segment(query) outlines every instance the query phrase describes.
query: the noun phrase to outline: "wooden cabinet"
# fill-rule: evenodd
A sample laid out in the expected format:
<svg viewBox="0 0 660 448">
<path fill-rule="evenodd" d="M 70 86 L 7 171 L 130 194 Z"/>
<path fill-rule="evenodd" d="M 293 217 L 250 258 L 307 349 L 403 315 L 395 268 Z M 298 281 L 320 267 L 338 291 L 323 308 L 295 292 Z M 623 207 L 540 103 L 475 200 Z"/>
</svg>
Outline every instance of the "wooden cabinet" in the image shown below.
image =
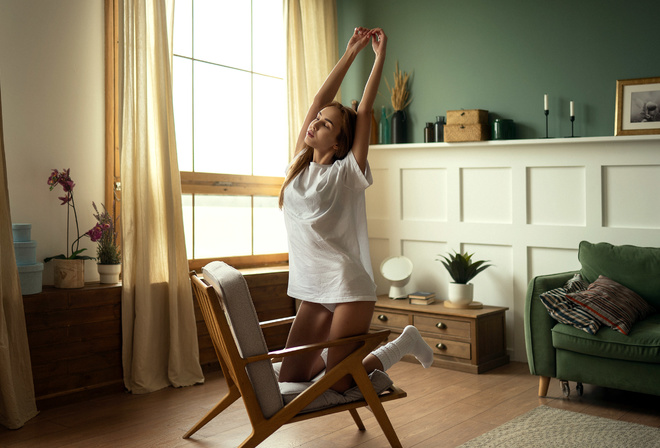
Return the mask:
<svg viewBox="0 0 660 448">
<path fill-rule="evenodd" d="M 44 286 L 41 293 L 23 297 L 36 400 L 40 408 L 44 405 L 57 404 L 66 401 L 65 395 L 111 389 L 123 390 L 121 348 L 121 285 L 102 285 L 98 283 L 87 283 L 83 289 L 57 289 L 51 286 Z"/>
<path fill-rule="evenodd" d="M 506 307 L 485 306 L 481 309 L 454 309 L 445 307 L 441 301 L 430 305 L 410 305 L 407 300 L 393 300 L 386 296 L 379 296 L 372 320 L 372 329 L 388 329 L 392 331 L 390 340 L 397 337 L 406 325 L 415 325 L 427 343 L 434 349 L 434 366 L 474 373 L 481 373 L 508 363 L 509 357 L 506 352 L 506 334 L 505 315 Z"/>
</svg>

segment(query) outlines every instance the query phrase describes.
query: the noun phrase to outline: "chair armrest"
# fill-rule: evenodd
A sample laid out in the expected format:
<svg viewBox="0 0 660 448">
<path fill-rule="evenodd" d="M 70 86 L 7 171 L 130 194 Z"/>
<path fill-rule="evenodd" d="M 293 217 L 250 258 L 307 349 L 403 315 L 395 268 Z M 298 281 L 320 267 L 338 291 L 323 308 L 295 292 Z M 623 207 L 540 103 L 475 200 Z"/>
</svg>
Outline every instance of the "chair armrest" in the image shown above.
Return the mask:
<svg viewBox="0 0 660 448">
<path fill-rule="evenodd" d="M 527 290 L 524 314 L 524 326 L 526 349 L 529 367 L 531 374 L 552 377 L 556 377 L 556 354 L 552 342 L 551 330 L 558 323 L 549 314 L 539 297 L 543 293 L 556 288 L 562 287 L 577 271 L 537 276 L 530 281 Z"/>
<path fill-rule="evenodd" d="M 260 322 L 259 324 L 261 328 L 261 329 L 279 326 L 282 325 L 287 325 L 293 323 L 295 316 L 290 316 L 288 317 L 281 318 Z"/>
<path fill-rule="evenodd" d="M 244 359 L 248 363 L 264 360 L 270 360 L 276 358 L 282 358 L 320 349 L 336 346 L 340 346 L 354 344 L 358 342 L 362 342 L 371 345 L 374 349 L 381 343 L 386 341 L 390 333 L 390 330 L 380 330 L 361 335 L 318 343 L 282 349 Z"/>
</svg>

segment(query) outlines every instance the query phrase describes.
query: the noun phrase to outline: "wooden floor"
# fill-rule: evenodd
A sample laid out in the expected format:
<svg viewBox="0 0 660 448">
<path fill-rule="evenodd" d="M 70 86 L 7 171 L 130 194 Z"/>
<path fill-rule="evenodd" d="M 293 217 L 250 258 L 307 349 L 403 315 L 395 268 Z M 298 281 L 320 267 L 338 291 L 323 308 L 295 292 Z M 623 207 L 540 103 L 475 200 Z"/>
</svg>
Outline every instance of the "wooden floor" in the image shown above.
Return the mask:
<svg viewBox="0 0 660 448">
<path fill-rule="evenodd" d="M 384 404 L 404 447 L 455 447 L 540 405 L 545 405 L 603 417 L 660 427 L 660 397 L 629 393 L 585 385 L 584 395 L 580 397 L 573 391 L 569 398 L 564 398 L 557 381 L 553 379 L 547 398 L 537 398 L 538 382 L 536 377 L 530 376 L 526 364 L 512 363 L 481 375 L 477 375 L 436 368 L 424 369 L 417 363 L 400 362 L 388 371 L 394 382 L 408 392 L 408 398 Z M 176 389 L 171 388 L 145 395 L 117 393 L 78 403 L 45 410 L 19 430 L 0 429 L 0 447 L 188 447 L 235 447 L 247 436 L 250 427 L 241 402 L 236 403 L 188 440 L 181 439 L 182 434 L 201 417 L 223 395 L 226 388 L 224 380 L 217 372 L 207 373 L 205 385 Z M 388 445 L 370 412 L 362 408 L 361 412 L 367 431 L 358 431 L 348 413 L 331 416 L 285 426 L 261 445 L 267 447 L 341 448 L 345 447 L 380 448 Z"/>
</svg>

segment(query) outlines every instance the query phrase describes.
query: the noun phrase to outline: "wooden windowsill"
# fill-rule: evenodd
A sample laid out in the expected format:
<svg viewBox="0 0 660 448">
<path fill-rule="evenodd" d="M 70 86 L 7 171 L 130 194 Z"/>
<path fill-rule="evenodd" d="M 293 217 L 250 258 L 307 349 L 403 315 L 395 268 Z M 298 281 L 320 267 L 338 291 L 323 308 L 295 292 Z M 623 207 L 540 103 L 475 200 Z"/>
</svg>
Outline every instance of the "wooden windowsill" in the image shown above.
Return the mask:
<svg viewBox="0 0 660 448">
<path fill-rule="evenodd" d="M 222 261 L 242 272 L 245 270 L 268 270 L 265 272 L 277 272 L 283 269 L 288 270 L 288 253 L 258 255 L 200 259 L 192 259 L 188 260 L 189 266 L 189 270 L 201 273 L 203 267 L 213 261 Z"/>
<path fill-rule="evenodd" d="M 249 275 L 270 274 L 285 272 L 289 272 L 289 268 L 288 264 L 284 264 L 280 265 L 267 266 L 259 267 L 247 268 L 243 268 L 237 269 L 245 276 Z"/>
</svg>

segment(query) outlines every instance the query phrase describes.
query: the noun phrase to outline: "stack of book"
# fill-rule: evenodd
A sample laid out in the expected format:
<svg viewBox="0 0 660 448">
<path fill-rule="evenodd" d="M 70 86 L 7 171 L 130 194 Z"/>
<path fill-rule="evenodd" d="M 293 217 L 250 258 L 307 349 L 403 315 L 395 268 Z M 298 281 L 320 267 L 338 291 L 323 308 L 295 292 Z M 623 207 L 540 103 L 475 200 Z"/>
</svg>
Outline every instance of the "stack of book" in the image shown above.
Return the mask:
<svg viewBox="0 0 660 448">
<path fill-rule="evenodd" d="M 435 302 L 435 293 L 429 292 L 418 291 L 408 295 L 409 303 L 415 305 L 427 305 L 431 304 Z"/>
</svg>

